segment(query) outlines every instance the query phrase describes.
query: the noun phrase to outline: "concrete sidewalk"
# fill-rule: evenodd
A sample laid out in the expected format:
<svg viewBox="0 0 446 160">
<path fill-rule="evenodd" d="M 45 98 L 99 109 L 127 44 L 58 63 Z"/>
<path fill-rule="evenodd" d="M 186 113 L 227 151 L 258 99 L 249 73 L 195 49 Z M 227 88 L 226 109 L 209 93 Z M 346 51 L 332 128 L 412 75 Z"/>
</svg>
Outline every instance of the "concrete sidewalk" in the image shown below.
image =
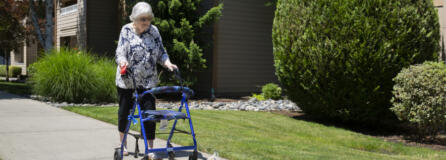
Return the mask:
<svg viewBox="0 0 446 160">
<path fill-rule="evenodd" d="M 112 160 L 115 147 L 119 145 L 119 137 L 116 126 L 107 123 L 50 106 L 44 103 L 6 93 L 0 91 L 0 159 L 5 160 L 20 160 L 24 159 L 43 160 Z M 188 159 L 189 152 L 176 152 L 177 159 Z M 156 139 L 154 148 L 165 147 L 166 142 L 164 140 Z M 129 151 L 133 151 L 134 142 L 134 138 L 129 137 Z M 199 159 L 205 159 L 211 155 L 203 153 L 199 153 Z M 140 141 L 140 148 L 144 148 L 144 143 Z M 135 159 L 129 156 L 123 159 Z M 166 160 L 168 155 L 163 155 Z"/>
</svg>

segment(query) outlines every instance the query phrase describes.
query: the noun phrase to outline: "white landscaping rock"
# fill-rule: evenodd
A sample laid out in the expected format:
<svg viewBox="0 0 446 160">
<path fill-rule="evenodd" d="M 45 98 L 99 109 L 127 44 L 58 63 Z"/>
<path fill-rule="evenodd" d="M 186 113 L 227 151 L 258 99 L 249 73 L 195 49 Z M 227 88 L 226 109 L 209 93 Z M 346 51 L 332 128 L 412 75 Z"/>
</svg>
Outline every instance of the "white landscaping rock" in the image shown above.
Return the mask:
<svg viewBox="0 0 446 160">
<path fill-rule="evenodd" d="M 273 100 L 269 99 L 264 101 L 259 101 L 254 98 L 252 98 L 246 101 L 224 102 L 215 102 L 197 101 L 193 101 L 189 103 L 189 108 L 192 110 L 231 110 L 252 111 L 301 111 L 301 109 L 294 103 L 288 100 Z M 62 103 L 50 102 L 48 98 L 43 97 L 36 95 L 31 95 L 31 98 L 42 101 L 50 105 L 55 107 L 76 106 L 89 106 L 112 107 L 119 105 L 115 103 L 93 104 L 79 104 L 63 102 Z M 157 108 L 163 109 L 167 109 L 176 110 L 180 107 L 181 103 L 179 102 L 157 102 Z"/>
</svg>

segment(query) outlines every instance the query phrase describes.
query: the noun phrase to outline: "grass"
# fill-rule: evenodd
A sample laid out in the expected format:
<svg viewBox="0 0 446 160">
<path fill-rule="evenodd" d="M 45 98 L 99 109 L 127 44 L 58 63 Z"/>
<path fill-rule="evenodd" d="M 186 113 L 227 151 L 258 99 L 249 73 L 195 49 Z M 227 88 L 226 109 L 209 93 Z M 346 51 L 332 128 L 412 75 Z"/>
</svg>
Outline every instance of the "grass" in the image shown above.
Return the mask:
<svg viewBox="0 0 446 160">
<path fill-rule="evenodd" d="M 30 84 L 16 82 L 12 82 L 0 81 L 0 91 L 2 91 L 14 94 L 25 96 L 31 95 L 32 91 L 31 86 L 28 85 Z"/>
<path fill-rule="evenodd" d="M 212 153 L 217 150 L 220 156 L 229 159 L 328 159 L 407 159 L 446 159 L 446 152 L 419 147 L 406 146 L 400 143 L 387 142 L 381 139 L 333 127 L 328 127 L 320 124 L 298 120 L 281 115 L 267 112 L 218 111 L 212 111 L 194 110 L 191 112 L 200 152 L 201 151 Z M 66 107 L 64 109 L 101 120 L 113 124 L 117 124 L 117 107 Z M 190 136 L 182 134 L 175 134 L 172 142 L 183 145 L 192 145 L 193 143 Z M 180 120 L 179 128 L 184 129 L 188 126 L 186 121 Z M 166 139 L 167 135 L 157 135 L 158 138 Z M 139 130 L 139 124 L 132 127 L 133 130 Z"/>
</svg>

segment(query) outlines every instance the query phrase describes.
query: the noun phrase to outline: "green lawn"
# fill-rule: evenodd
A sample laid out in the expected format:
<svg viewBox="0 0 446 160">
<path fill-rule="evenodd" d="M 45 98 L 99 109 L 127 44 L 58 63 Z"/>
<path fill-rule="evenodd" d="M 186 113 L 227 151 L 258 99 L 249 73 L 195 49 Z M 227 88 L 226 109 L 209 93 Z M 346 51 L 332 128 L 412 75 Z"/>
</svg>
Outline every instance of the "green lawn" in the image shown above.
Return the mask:
<svg viewBox="0 0 446 160">
<path fill-rule="evenodd" d="M 20 95 L 31 95 L 32 91 L 31 86 L 30 88 L 29 84 L 24 83 L 12 82 L 0 81 L 0 91 L 4 91 L 10 93 Z"/>
<path fill-rule="evenodd" d="M 213 111 L 193 110 L 191 114 L 193 120 L 199 146 L 199 150 L 211 153 L 218 151 L 220 156 L 229 159 L 275 159 L 279 160 L 288 159 L 372 159 L 446 159 L 446 152 L 434 150 L 426 148 L 406 146 L 399 143 L 387 142 L 381 139 L 372 137 L 346 130 L 333 127 L 328 127 L 320 124 L 298 120 L 281 115 L 267 112 L 218 111 Z M 66 107 L 65 109 L 71 111 L 97 119 L 114 124 L 117 124 L 117 107 Z M 182 134 L 178 134 L 174 136 L 173 142 L 178 144 L 187 145 L 193 145 L 190 136 Z M 183 128 L 187 127 L 187 121 L 181 121 L 179 128 Z M 159 138 L 166 139 L 166 135 L 158 135 Z"/>
</svg>

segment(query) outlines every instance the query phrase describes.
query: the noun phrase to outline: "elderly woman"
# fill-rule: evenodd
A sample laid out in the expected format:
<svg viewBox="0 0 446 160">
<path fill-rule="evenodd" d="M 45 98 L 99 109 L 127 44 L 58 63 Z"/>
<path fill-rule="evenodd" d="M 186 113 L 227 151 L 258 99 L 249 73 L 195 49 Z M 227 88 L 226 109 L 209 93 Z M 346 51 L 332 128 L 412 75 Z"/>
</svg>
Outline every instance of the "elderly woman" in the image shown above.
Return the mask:
<svg viewBox="0 0 446 160">
<path fill-rule="evenodd" d="M 156 63 L 159 63 L 170 71 L 177 69 L 177 66 L 171 63 L 162 42 L 160 34 L 156 26 L 151 25 L 151 21 L 154 17 L 151 6 L 147 3 L 143 2 L 138 2 L 133 8 L 130 18 L 132 22 L 123 26 L 120 35 L 118 45 L 116 51 L 116 61 L 118 65 L 116 76 L 116 82 L 119 100 L 118 121 L 118 129 L 120 133 L 120 140 L 122 141 L 128 120 L 127 118 L 133 105 L 132 94 L 134 87 L 140 93 L 156 86 L 158 82 Z M 156 122 L 144 122 L 145 133 L 148 139 L 150 149 L 152 149 L 155 136 Z M 155 97 L 150 94 L 142 98 L 142 109 L 147 110 L 155 110 Z M 119 71 L 124 67 L 132 70 L 135 81 L 135 85 L 130 77 L 123 77 Z M 157 159 L 155 154 L 151 154 L 151 159 Z M 124 149 L 124 155 L 129 155 L 125 147 Z"/>
</svg>

